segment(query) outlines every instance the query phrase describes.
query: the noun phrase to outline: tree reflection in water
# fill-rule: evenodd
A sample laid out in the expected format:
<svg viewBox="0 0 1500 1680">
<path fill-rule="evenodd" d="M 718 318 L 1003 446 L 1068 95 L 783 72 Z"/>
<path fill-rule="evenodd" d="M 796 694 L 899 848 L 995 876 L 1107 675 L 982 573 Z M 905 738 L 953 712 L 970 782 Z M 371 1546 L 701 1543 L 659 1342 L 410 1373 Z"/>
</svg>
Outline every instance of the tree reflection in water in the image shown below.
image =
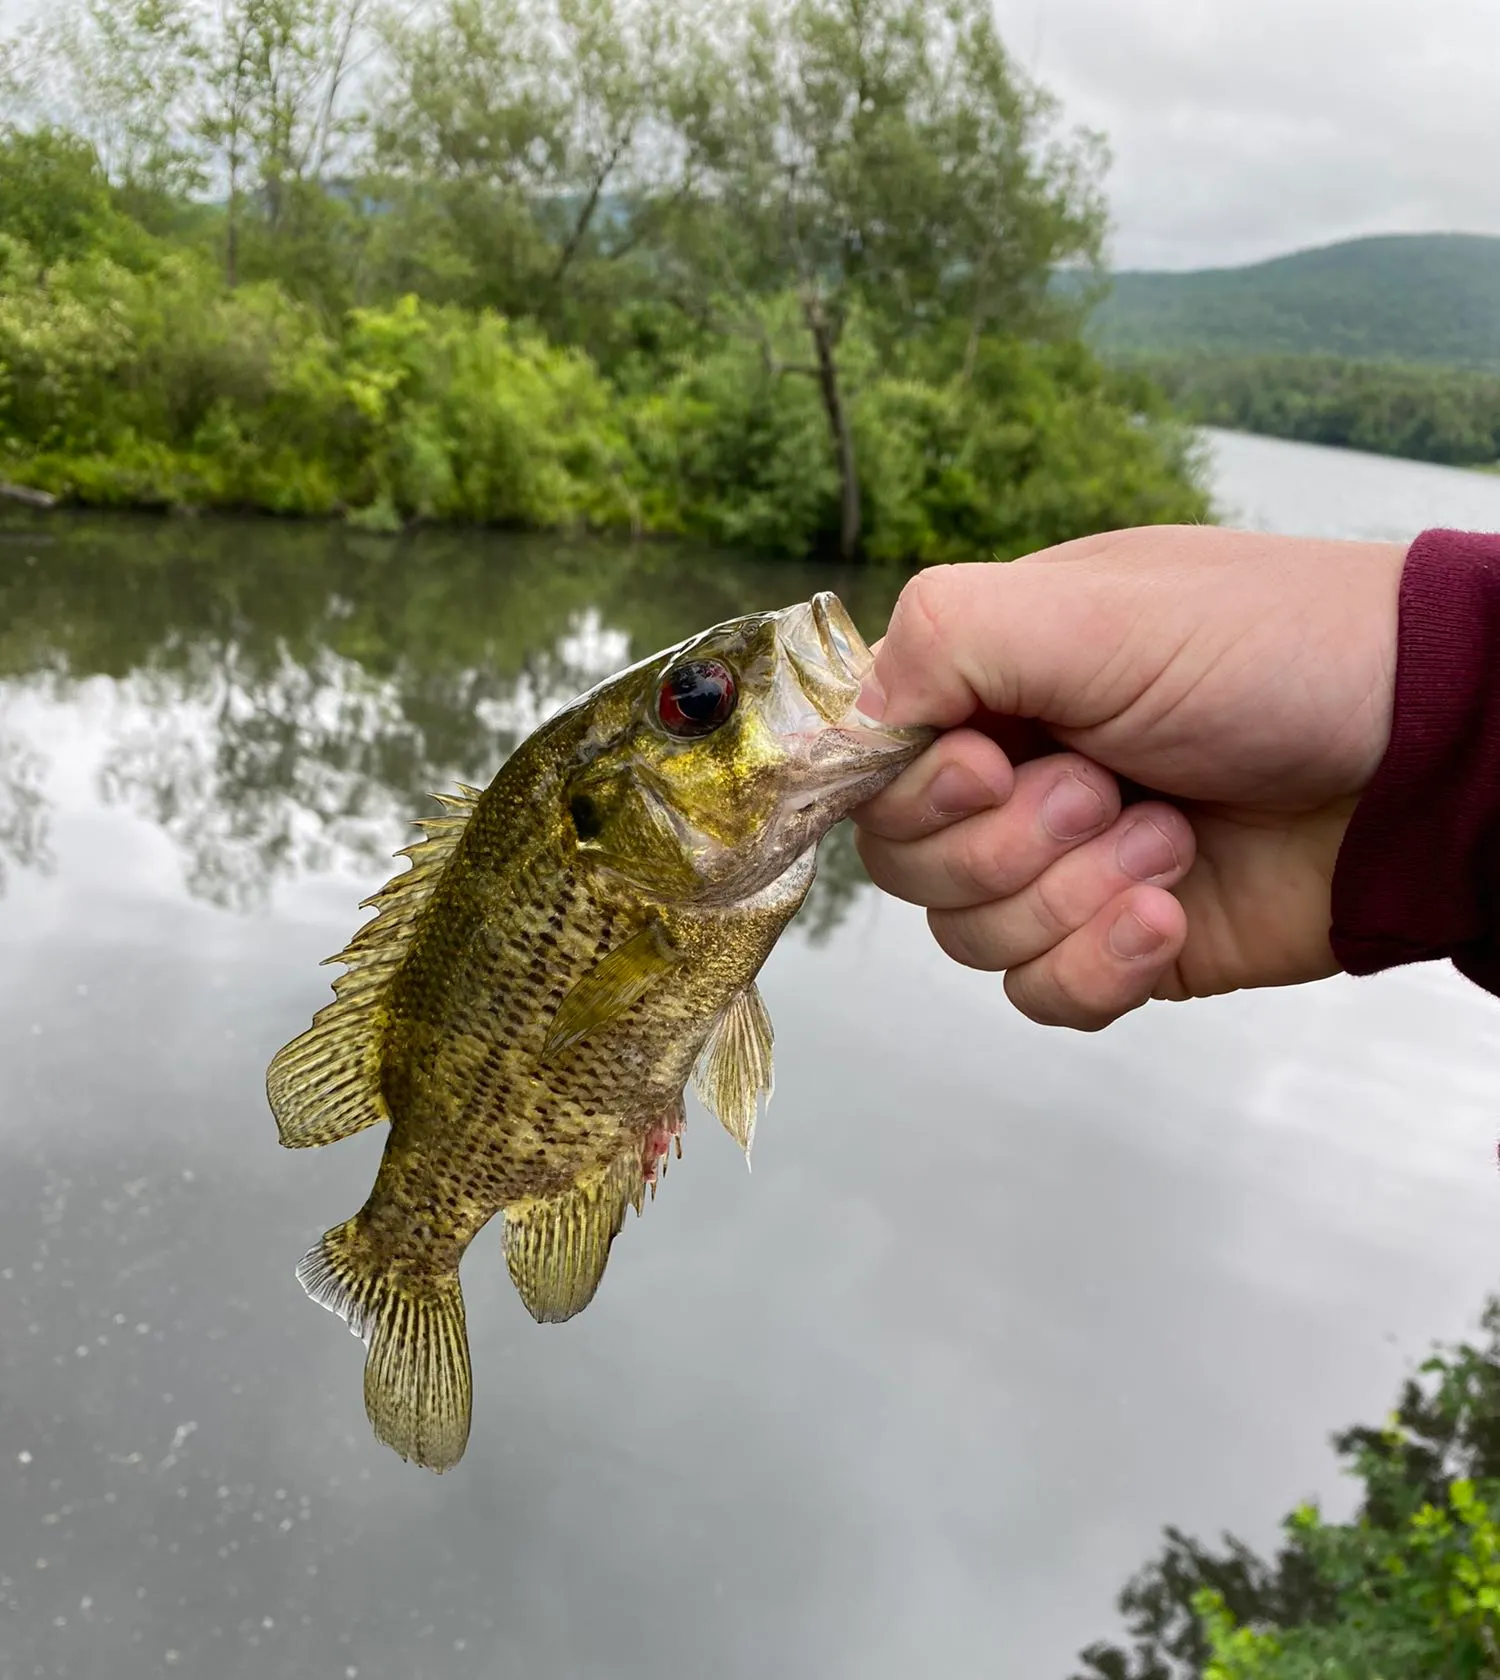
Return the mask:
<svg viewBox="0 0 1500 1680">
<path fill-rule="evenodd" d="M 1233 1671 L 1270 1680 L 1345 1680 L 1378 1675 L 1388 1680 L 1481 1680 L 1500 1671 L 1500 1603 L 1481 1602 L 1466 1615 L 1453 1613 L 1452 1589 L 1494 1567 L 1495 1520 L 1500 1517 L 1500 1297 L 1491 1297 L 1480 1319 L 1481 1338 L 1437 1349 L 1404 1384 L 1385 1427 L 1353 1426 L 1334 1435 L 1333 1444 L 1346 1472 L 1362 1484 L 1358 1508 L 1347 1524 L 1287 1520 L 1285 1543 L 1267 1559 L 1229 1533 L 1214 1547 L 1169 1526 L 1161 1552 L 1126 1584 L 1117 1602 L 1129 1633 L 1120 1644 L 1096 1643 L 1080 1654 L 1086 1669 L 1071 1680 L 1196 1680 L 1208 1672 L 1212 1651 L 1194 1600 L 1205 1589 L 1217 1594 L 1240 1627 L 1274 1630 L 1279 1650 Z M 1473 1483 L 1487 1524 L 1437 1544 L 1428 1514 L 1450 1512 L 1455 1487 Z"/>
<path fill-rule="evenodd" d="M 631 660 L 721 619 L 835 588 L 872 634 L 884 620 L 900 580 L 888 574 L 754 561 L 680 549 L 433 530 L 389 540 L 322 526 L 71 518 L 7 524 L 0 547 L 0 705 L 24 699 L 86 712 L 97 737 L 96 797 L 156 823 L 182 854 L 186 889 L 196 898 L 240 912 L 262 906 L 277 885 L 313 873 L 381 874 L 434 792 L 459 779 L 485 784 L 519 740 L 572 696 Z M 0 710 L 0 859 L 31 870 L 48 866 L 46 745 L 14 720 L 15 706 Z M 832 931 L 865 879 L 846 831 L 826 843 L 819 885 L 799 925 L 814 938 Z"/>
<path fill-rule="evenodd" d="M 6 890 L 7 862 L 48 874 L 56 863 L 49 844 L 50 808 L 43 792 L 48 766 L 46 758 L 20 732 L 12 730 L 0 709 L 0 895 Z"/>
</svg>

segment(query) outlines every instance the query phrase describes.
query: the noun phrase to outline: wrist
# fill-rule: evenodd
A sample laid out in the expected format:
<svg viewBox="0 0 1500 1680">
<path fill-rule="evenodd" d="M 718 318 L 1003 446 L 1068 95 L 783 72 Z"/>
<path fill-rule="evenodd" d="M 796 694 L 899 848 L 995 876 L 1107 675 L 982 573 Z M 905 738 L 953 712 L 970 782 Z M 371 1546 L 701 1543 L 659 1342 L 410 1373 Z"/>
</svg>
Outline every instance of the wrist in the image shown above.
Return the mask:
<svg viewBox="0 0 1500 1680">
<path fill-rule="evenodd" d="M 1452 957 L 1465 972 L 1500 972 L 1500 624 L 1500 538 L 1437 530 L 1423 533 L 1408 551 L 1400 582 L 1394 677 L 1384 751 L 1348 826 L 1333 875 L 1332 944 L 1342 968 L 1361 975 L 1411 961 Z"/>
</svg>

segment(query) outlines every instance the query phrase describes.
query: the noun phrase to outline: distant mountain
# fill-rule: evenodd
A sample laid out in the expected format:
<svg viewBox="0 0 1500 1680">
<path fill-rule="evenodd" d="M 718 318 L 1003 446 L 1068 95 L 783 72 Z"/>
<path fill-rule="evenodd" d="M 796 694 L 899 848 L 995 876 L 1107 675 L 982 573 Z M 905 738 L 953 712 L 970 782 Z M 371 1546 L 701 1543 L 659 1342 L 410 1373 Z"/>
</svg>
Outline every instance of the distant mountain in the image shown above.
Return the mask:
<svg viewBox="0 0 1500 1680">
<path fill-rule="evenodd" d="M 1089 335 L 1105 353 L 1206 351 L 1219 354 L 1316 353 L 1362 358 L 1429 362 L 1500 371 L 1500 237 L 1449 234 L 1371 237 L 1303 251 L 1251 266 L 1183 272 L 1126 271 L 1114 275 L 1112 291 L 1092 318 Z"/>
</svg>

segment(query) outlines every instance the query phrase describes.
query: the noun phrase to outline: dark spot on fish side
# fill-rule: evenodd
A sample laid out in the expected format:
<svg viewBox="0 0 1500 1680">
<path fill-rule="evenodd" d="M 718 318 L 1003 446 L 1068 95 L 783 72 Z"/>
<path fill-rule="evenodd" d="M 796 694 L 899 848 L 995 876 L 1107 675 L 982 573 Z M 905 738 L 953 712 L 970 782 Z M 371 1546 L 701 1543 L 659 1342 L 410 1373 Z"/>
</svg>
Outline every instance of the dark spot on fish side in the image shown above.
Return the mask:
<svg viewBox="0 0 1500 1680">
<path fill-rule="evenodd" d="M 586 794 L 578 794 L 570 801 L 569 810 L 577 836 L 582 842 L 595 838 L 602 832 L 603 818 L 594 800 Z"/>
</svg>

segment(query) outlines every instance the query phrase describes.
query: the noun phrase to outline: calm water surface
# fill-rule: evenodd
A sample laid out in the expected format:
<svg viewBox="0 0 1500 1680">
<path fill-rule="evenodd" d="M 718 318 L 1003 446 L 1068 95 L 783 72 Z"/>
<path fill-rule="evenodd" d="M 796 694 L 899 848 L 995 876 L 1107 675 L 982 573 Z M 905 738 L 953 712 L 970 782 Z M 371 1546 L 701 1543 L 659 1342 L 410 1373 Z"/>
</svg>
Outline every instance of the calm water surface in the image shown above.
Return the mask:
<svg viewBox="0 0 1500 1680">
<path fill-rule="evenodd" d="M 567 1328 L 540 1330 L 523 1313 L 489 1233 L 465 1263 L 477 1408 L 466 1461 L 439 1481 L 374 1445 L 361 1412 L 359 1344 L 302 1296 L 291 1269 L 312 1238 L 363 1200 L 381 1141 L 369 1134 L 309 1156 L 280 1152 L 261 1090 L 265 1061 L 329 995 L 318 960 L 344 943 L 429 787 L 490 776 L 518 735 L 600 673 L 721 617 L 835 586 L 873 633 L 897 580 L 687 555 L 430 535 L 409 543 L 271 526 L 62 520 L 0 533 L 0 1677 L 284 1677 L 288 1680 L 756 1680 L 1063 1679 L 1079 1646 L 1113 1630 L 1112 1597 L 1168 1523 L 1265 1539 L 1294 1500 L 1339 1493 L 1326 1433 L 1383 1414 L 1402 1372 L 1433 1338 L 1463 1334 L 1500 1276 L 1500 1181 L 1494 1172 L 1500 1008 L 1438 969 L 1149 1011 L 1092 1039 L 1036 1030 L 1010 1012 L 997 981 L 947 964 L 913 909 L 878 898 L 835 846 L 813 912 L 773 955 L 762 984 L 778 1027 L 778 1091 L 748 1180 L 732 1142 L 697 1110 L 664 1194 L 622 1235 L 597 1302 Z M 1215 433 L 1219 498 L 1240 520 L 1279 530 L 1401 536 L 1437 522 L 1500 527 L 1500 480 Z"/>
</svg>

